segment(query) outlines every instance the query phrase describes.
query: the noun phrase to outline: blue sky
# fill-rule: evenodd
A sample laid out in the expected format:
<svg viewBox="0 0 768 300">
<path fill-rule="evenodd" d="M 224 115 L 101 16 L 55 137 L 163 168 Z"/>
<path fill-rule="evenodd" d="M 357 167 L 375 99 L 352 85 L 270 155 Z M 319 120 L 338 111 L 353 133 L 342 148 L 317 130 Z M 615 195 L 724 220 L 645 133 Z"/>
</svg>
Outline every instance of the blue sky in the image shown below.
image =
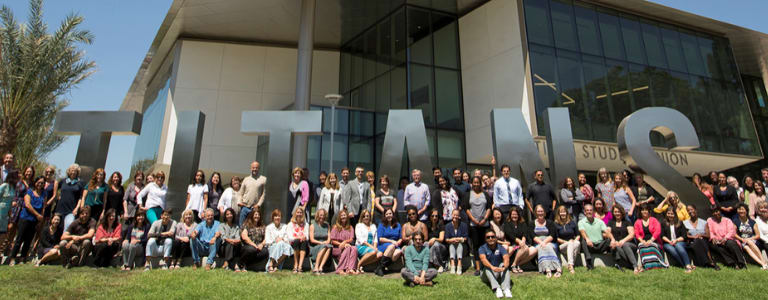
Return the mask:
<svg viewBox="0 0 768 300">
<path fill-rule="evenodd" d="M 95 34 L 94 44 L 84 47 L 88 58 L 95 61 L 98 67 L 95 74 L 72 91 L 67 97 L 71 103 L 65 110 L 117 110 L 121 103 L 172 1 L 168 0 L 46 0 L 44 6 L 46 20 L 51 28 L 55 28 L 68 13 L 75 12 L 85 17 L 83 28 L 90 30 Z M 726 22 L 763 32 L 768 32 L 768 23 L 764 15 L 768 8 L 768 0 L 745 0 L 735 1 L 713 0 L 653 0 L 661 4 Z M 115 136 L 112 140 L 106 166 L 107 172 L 120 171 L 125 175 L 129 170 L 134 148 L 135 137 L 125 136 Z M 79 137 L 71 137 L 58 149 L 49 155 L 47 161 L 61 169 L 73 163 Z M 9 6 L 20 20 L 25 20 L 28 8 L 28 0 L 0 0 L 0 4 Z"/>
</svg>

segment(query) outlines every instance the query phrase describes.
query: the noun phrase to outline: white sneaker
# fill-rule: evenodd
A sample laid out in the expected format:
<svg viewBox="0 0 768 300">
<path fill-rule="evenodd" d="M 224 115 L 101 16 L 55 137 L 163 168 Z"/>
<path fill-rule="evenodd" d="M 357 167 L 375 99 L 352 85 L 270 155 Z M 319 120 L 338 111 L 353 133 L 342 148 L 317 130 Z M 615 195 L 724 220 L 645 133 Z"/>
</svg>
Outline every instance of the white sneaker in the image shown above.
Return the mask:
<svg viewBox="0 0 768 300">
<path fill-rule="evenodd" d="M 496 297 L 499 298 L 503 298 L 504 296 L 504 295 L 501 288 L 497 288 L 496 291 Z"/>
<path fill-rule="evenodd" d="M 503 293 L 506 298 L 511 298 L 513 297 L 511 291 L 508 289 L 504 290 L 503 289 Z"/>
<path fill-rule="evenodd" d="M 443 265 L 442 267 L 441 265 L 438 269 L 438 273 L 443 273 L 444 271 Z"/>
<path fill-rule="evenodd" d="M 451 266 L 450 274 L 456 274 L 456 268 L 455 266 Z"/>
<path fill-rule="evenodd" d="M 459 275 L 463 274 L 462 273 L 462 268 L 457 266 L 456 274 Z"/>
</svg>

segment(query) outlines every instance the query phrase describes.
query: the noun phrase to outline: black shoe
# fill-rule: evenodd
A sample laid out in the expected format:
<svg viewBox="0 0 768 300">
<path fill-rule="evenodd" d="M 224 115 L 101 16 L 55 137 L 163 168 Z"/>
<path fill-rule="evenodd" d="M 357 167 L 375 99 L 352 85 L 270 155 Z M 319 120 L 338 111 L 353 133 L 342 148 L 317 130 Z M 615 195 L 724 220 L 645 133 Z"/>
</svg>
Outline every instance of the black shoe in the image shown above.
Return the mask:
<svg viewBox="0 0 768 300">
<path fill-rule="evenodd" d="M 624 272 L 625 270 L 617 263 L 618 264 L 614 264 L 614 267 L 618 270 Z"/>
<path fill-rule="evenodd" d="M 480 276 L 481 274 L 480 270 L 475 270 L 474 274 L 472 275 L 476 276 Z"/>
<path fill-rule="evenodd" d="M 383 267 L 381 263 L 379 263 L 379 264 L 376 269 L 375 268 L 374 274 L 381 277 L 382 276 L 384 275 L 383 271 Z"/>
<path fill-rule="evenodd" d="M 69 263 L 67 263 L 63 265 L 63 268 L 67 269 L 71 269 L 72 267 L 73 266 Z"/>
<path fill-rule="evenodd" d="M 714 264 L 710 265 L 710 267 L 714 269 L 716 271 L 720 271 L 720 267 L 718 265 Z"/>
</svg>

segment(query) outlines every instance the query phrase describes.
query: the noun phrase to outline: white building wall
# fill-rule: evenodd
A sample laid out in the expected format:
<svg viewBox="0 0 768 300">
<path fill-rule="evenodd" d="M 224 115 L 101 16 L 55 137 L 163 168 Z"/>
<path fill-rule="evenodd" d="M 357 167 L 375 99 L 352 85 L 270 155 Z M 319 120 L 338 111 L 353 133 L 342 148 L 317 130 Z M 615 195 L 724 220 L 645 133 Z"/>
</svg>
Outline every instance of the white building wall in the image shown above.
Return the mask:
<svg viewBox="0 0 768 300">
<path fill-rule="evenodd" d="M 522 11 L 518 11 L 518 0 L 492 0 L 459 19 L 459 30 L 461 57 L 462 77 L 467 156 L 467 163 L 489 164 L 492 151 L 490 113 L 493 108 L 522 108 L 526 121 L 531 129 L 531 115 L 534 111 L 532 98 L 529 100 L 526 85 L 526 60 L 520 23 Z"/>
<path fill-rule="evenodd" d="M 171 89 L 172 111 L 200 110 L 206 115 L 200 160 L 200 168 L 206 170 L 215 170 L 226 174 L 248 174 L 250 162 L 256 157 L 257 137 L 240 134 L 241 112 L 247 110 L 281 110 L 294 103 L 297 65 L 297 50 L 290 48 L 188 40 L 181 40 L 175 84 Z M 313 60 L 312 103 L 323 103 L 325 94 L 338 93 L 339 61 L 339 53 L 334 51 L 315 51 Z M 173 137 L 163 139 L 166 154 L 163 163 L 170 163 L 170 158 L 173 148 Z M 175 118 L 171 118 L 171 126 L 175 127 Z"/>
</svg>

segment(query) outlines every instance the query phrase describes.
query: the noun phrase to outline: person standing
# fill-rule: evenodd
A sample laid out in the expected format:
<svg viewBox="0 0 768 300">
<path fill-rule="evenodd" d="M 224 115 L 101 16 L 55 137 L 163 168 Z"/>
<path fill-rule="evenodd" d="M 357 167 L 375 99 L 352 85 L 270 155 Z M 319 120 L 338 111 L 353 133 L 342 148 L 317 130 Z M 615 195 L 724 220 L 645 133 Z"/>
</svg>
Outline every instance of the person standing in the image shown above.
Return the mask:
<svg viewBox="0 0 768 300">
<path fill-rule="evenodd" d="M 606 168 L 600 168 L 598 171 L 598 182 L 595 187 L 596 198 L 602 198 L 605 202 L 605 207 L 609 208 L 613 207 L 614 201 L 613 197 L 614 195 L 614 185 L 612 181 L 611 182 L 611 177 Z"/>
<path fill-rule="evenodd" d="M 127 189 L 124 190 L 124 198 L 123 200 L 125 207 L 123 218 L 125 223 L 132 222 L 135 215 L 139 207 L 139 204 L 137 200 L 137 196 L 145 186 L 144 181 L 145 177 L 144 173 L 140 169 L 134 173 L 133 178 L 133 182 L 128 185 Z"/>
<path fill-rule="evenodd" d="M 637 218 L 635 212 L 637 206 L 637 202 L 635 197 L 631 189 L 627 184 L 624 177 L 621 173 L 616 173 L 614 177 L 614 186 L 615 190 L 613 195 L 614 203 L 622 206 L 627 213 L 626 217 L 628 221 L 633 222 Z"/>
<path fill-rule="evenodd" d="M 77 214 L 77 210 L 76 210 L 85 188 L 79 177 L 81 170 L 80 165 L 74 164 L 67 168 L 66 175 L 68 176 L 59 182 L 60 193 L 58 203 L 57 201 L 55 212 L 63 216 L 63 224 L 65 229 L 69 227 L 76 218 Z"/>
<path fill-rule="evenodd" d="M 349 181 L 350 170 L 346 167 L 344 167 L 341 169 L 340 176 L 341 174 L 341 179 L 339 182 L 340 188 L 342 191 Z"/>
<path fill-rule="evenodd" d="M 715 206 L 718 206 L 720 208 L 722 216 L 732 220 L 737 216 L 736 211 L 736 207 L 739 203 L 738 192 L 733 186 L 727 184 L 726 177 L 725 173 L 719 173 L 717 179 L 718 177 L 718 185 L 714 187 L 714 194 Z"/>
<path fill-rule="evenodd" d="M 238 191 L 240 201 L 236 204 L 239 208 L 239 224 L 241 227 L 247 216 L 256 206 L 261 207 L 265 196 L 265 189 L 267 178 L 259 174 L 260 166 L 260 162 L 255 161 L 250 164 L 251 176 L 244 178 L 239 193 Z"/>
<path fill-rule="evenodd" d="M 185 210 L 193 210 L 196 222 L 200 223 L 204 216 L 203 215 L 209 199 L 208 187 L 205 183 L 205 173 L 201 170 L 197 170 L 194 175 L 193 182 L 188 186 L 185 206 Z M 216 216 L 214 212 L 214 220 Z"/>
<path fill-rule="evenodd" d="M 12 170 L 5 177 L 4 183 L 0 187 L 0 235 L 3 238 L 0 244 L 4 246 L 9 243 L 7 233 L 9 221 L 9 214 L 15 198 L 16 198 L 16 191 L 15 187 L 18 180 L 18 171 Z M 0 251 L 1 254 L 5 251 Z"/>
<path fill-rule="evenodd" d="M 465 211 L 469 221 L 469 235 L 473 256 L 475 259 L 475 277 L 481 274 L 480 270 L 479 249 L 483 244 L 484 234 L 488 229 L 492 203 L 494 199 L 489 194 L 483 191 L 482 184 L 482 179 L 479 177 L 473 177 L 471 181 L 472 190 L 463 197 L 461 207 Z"/>
<path fill-rule="evenodd" d="M 411 173 L 413 178 L 413 182 L 407 185 L 405 189 L 403 202 L 405 206 L 412 206 L 416 207 L 418 219 L 423 220 L 427 219 L 426 211 L 427 212 L 431 197 L 429 193 L 429 187 L 425 184 L 421 182 L 421 170 L 415 168 Z"/>
<path fill-rule="evenodd" d="M 207 184 L 207 208 L 210 208 L 214 210 L 214 218 L 218 220 L 223 218 L 223 213 L 219 209 L 219 202 L 222 195 L 224 191 L 223 187 L 221 183 L 221 174 L 218 172 L 213 172 Z"/>
<path fill-rule="evenodd" d="M 491 289 L 495 291 L 497 298 L 507 297 L 508 298 L 513 298 L 510 289 L 512 284 L 510 279 L 509 268 L 509 255 L 505 248 L 498 245 L 496 236 L 493 230 L 488 230 L 485 234 L 486 243 L 481 246 L 478 250 L 479 254 L 479 260 L 481 261 L 484 270 L 482 280 L 491 286 Z"/>
<path fill-rule="evenodd" d="M 446 223 L 451 222 L 452 218 L 452 212 L 459 209 L 459 201 L 460 195 L 464 195 L 467 193 L 458 193 L 450 184 L 449 180 L 445 177 L 441 177 L 438 182 L 439 186 L 437 190 L 434 191 L 431 197 L 431 202 L 429 205 L 430 209 L 436 209 L 440 214 L 440 218 Z"/>
<path fill-rule="evenodd" d="M 104 208 L 104 203 L 106 199 L 107 185 L 105 181 L 106 179 L 106 174 L 103 168 L 97 168 L 93 174 L 89 182 L 81 200 L 79 206 L 87 205 L 91 207 L 91 217 L 97 219 L 101 218 Z"/>
<path fill-rule="evenodd" d="M 3 163 L 2 167 L 0 167 L 2 179 L 2 182 L 5 182 L 8 175 L 11 171 L 15 170 L 15 159 L 13 154 L 11 153 L 6 153 L 3 158 Z"/>
<path fill-rule="evenodd" d="M 383 215 L 385 211 L 390 210 L 398 206 L 398 200 L 395 196 L 395 192 L 390 188 L 390 180 L 387 175 L 383 175 L 379 180 L 380 184 L 379 190 L 376 192 L 374 202 L 375 207 L 374 222 L 379 223 L 382 219 Z"/>
<path fill-rule="evenodd" d="M 583 173 L 579 173 L 577 178 L 578 182 L 578 186 L 584 196 L 584 200 L 582 206 L 583 211 L 583 205 L 588 204 L 592 204 L 594 199 L 594 191 L 592 187 L 587 183 L 586 175 Z M 581 218 L 583 216 L 583 212 L 582 215 L 577 217 Z M 578 216 L 572 216 L 575 218 Z"/>
<path fill-rule="evenodd" d="M 502 178 L 498 179 L 494 184 L 494 207 L 498 207 L 502 213 L 504 219 L 508 215 L 513 206 L 517 206 L 522 212 L 525 208 L 525 204 L 521 185 L 517 179 L 511 177 L 511 169 L 509 165 L 502 165 L 501 168 Z"/>
<path fill-rule="evenodd" d="M 165 179 L 165 174 L 163 171 L 159 171 L 154 174 L 154 181 L 146 185 L 144 189 L 137 195 L 137 199 L 145 199 L 143 207 L 146 211 L 146 217 L 149 224 L 153 223 L 159 219 L 163 210 L 165 209 L 167 192 L 167 187 L 164 183 Z"/>
<path fill-rule="evenodd" d="M 320 171 L 319 175 L 318 176 L 318 183 L 315 187 L 314 192 L 314 196 L 316 200 L 319 200 L 322 192 L 322 190 L 325 186 L 325 183 L 327 179 L 328 175 L 326 171 Z"/>
<path fill-rule="evenodd" d="M 233 176 L 230 181 L 230 186 L 222 193 L 220 198 L 216 209 L 219 211 L 220 215 L 223 215 L 227 208 L 232 208 L 235 212 L 236 217 L 240 207 L 236 204 L 240 202 L 239 197 L 239 191 L 241 187 L 242 179 L 237 176 Z M 239 223 L 239 218 L 237 218 L 235 223 Z"/>
<path fill-rule="evenodd" d="M 310 188 L 307 182 L 303 179 L 304 175 L 304 172 L 302 168 L 297 167 L 292 170 L 292 180 L 288 188 L 289 195 L 288 196 L 288 205 L 291 209 L 291 216 L 299 209 L 305 212 L 309 204 L 310 196 Z"/>
<path fill-rule="evenodd" d="M 52 211 L 54 204 L 55 206 L 56 197 L 58 194 L 59 183 L 56 179 L 56 171 L 54 166 L 47 166 L 44 171 L 44 175 L 46 179 L 46 183 L 44 189 L 45 193 L 47 196 L 46 202 L 44 204 L 43 214 L 44 216 L 44 222 L 47 223 L 50 219 L 52 215 Z"/>
<path fill-rule="evenodd" d="M 578 223 L 579 217 L 582 213 L 582 208 L 585 197 L 580 189 L 576 187 L 575 183 L 571 177 L 566 177 L 563 182 L 562 187 L 560 191 L 560 199 L 563 203 L 565 208 L 567 209 L 567 213 Z M 552 218 L 557 219 L 557 214 Z"/>
<path fill-rule="evenodd" d="M 656 206 L 657 202 L 656 191 L 649 185 L 645 182 L 643 174 L 635 174 L 635 185 L 631 187 L 632 192 L 637 202 L 637 206 L 642 206 L 647 204 Z"/>
<path fill-rule="evenodd" d="M 18 223 L 18 230 L 15 242 L 12 250 L 10 254 L 10 264 L 12 267 L 15 263 L 15 259 L 20 250 L 21 257 L 20 258 L 22 262 L 26 262 L 29 251 L 34 237 L 35 237 L 37 225 L 44 220 L 43 209 L 47 196 L 44 189 L 46 180 L 42 175 L 33 180 L 33 188 L 28 189 L 23 201 Z"/>
<path fill-rule="evenodd" d="M 102 213 L 102 217 L 106 211 L 110 209 L 114 209 L 116 213 L 116 217 L 118 218 L 122 216 L 127 208 L 127 204 L 125 203 L 124 198 L 125 191 L 122 185 L 122 175 L 118 172 L 114 172 L 110 177 L 108 182 L 108 186 L 105 199 L 106 199 L 103 212 Z"/>
<path fill-rule="evenodd" d="M 324 183 L 325 185 L 322 189 L 317 205 L 317 210 L 325 210 L 327 213 L 326 220 L 334 220 L 333 217 L 336 212 L 340 211 L 342 207 L 340 195 L 341 195 L 340 187 L 338 178 L 336 173 L 330 173 L 327 177 Z"/>
<path fill-rule="evenodd" d="M 459 195 L 463 195 L 468 192 L 471 188 L 470 184 L 464 181 L 463 174 L 462 170 L 458 169 L 454 169 L 452 174 L 454 179 L 454 182 L 453 187 Z"/>
<path fill-rule="evenodd" d="M 551 218 L 551 213 L 554 209 L 557 203 L 557 197 L 552 186 L 549 184 L 544 182 L 544 175 L 542 170 L 536 170 L 534 173 L 534 182 L 528 185 L 525 197 L 525 202 L 531 215 L 535 217 L 534 206 L 540 205 L 544 208 L 547 219 Z"/>
<path fill-rule="evenodd" d="M 361 210 L 368 210 L 370 195 L 370 185 L 363 179 L 364 171 L 362 166 L 355 167 L 355 174 L 356 178 L 348 182 L 342 189 L 342 193 L 341 198 L 343 207 L 348 210 L 348 217 L 353 225 L 357 223 L 357 219 Z"/>
</svg>

